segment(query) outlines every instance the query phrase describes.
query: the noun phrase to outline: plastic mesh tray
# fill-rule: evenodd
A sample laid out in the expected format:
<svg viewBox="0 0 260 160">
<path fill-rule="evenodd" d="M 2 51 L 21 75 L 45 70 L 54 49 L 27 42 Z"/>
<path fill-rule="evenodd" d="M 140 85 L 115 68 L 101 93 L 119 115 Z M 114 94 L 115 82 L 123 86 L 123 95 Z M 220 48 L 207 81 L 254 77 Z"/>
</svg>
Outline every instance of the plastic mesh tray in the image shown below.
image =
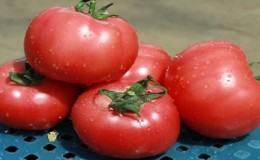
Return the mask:
<svg viewBox="0 0 260 160">
<path fill-rule="evenodd" d="M 59 134 L 57 140 L 53 142 L 48 141 L 47 135 L 52 130 L 50 130 L 37 132 L 33 132 L 18 130 L 0 125 L 0 160 L 16 160 L 20 159 L 29 160 L 106 160 L 110 158 L 100 156 L 93 152 L 81 143 L 74 131 L 70 120 L 66 119 L 58 126 L 52 129 L 53 131 L 57 131 Z M 179 139 L 165 154 L 149 158 L 144 160 L 243 160 L 260 159 L 260 128 L 259 128 L 247 135 L 238 139 L 226 140 L 215 140 L 206 138 L 195 133 L 183 127 Z"/>
</svg>

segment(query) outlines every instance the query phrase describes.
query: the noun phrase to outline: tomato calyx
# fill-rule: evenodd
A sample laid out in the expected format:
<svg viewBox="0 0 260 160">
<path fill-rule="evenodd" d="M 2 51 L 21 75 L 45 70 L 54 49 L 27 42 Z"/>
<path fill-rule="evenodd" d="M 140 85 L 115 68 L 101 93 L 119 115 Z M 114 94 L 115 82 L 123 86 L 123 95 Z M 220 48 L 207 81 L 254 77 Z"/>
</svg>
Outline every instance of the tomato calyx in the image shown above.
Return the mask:
<svg viewBox="0 0 260 160">
<path fill-rule="evenodd" d="M 10 80 L 16 83 L 17 84 L 24 86 L 29 86 L 37 83 L 43 80 L 44 78 L 44 77 L 35 71 L 26 60 L 25 65 L 25 71 L 24 73 L 10 72 L 9 71 L 9 76 Z"/>
<path fill-rule="evenodd" d="M 85 13 L 84 11 L 86 7 L 90 7 L 89 8 L 88 14 L 92 17 L 96 19 L 102 20 L 112 16 L 116 16 L 118 15 L 113 15 L 108 13 L 107 9 L 114 4 L 112 3 L 111 3 L 103 7 L 102 7 L 96 11 L 96 0 L 81 0 L 75 7 L 76 11 L 81 13 Z"/>
<path fill-rule="evenodd" d="M 112 99 L 112 101 L 109 105 L 110 108 L 114 110 L 121 115 L 122 114 L 126 112 L 131 112 L 135 113 L 138 117 L 142 117 L 140 115 L 140 111 L 141 105 L 145 103 L 153 100 L 162 96 L 167 93 L 167 89 L 159 84 L 152 76 L 148 75 L 145 79 L 138 81 L 128 88 L 126 91 L 122 92 L 111 91 L 106 89 L 102 89 L 98 91 L 100 92 L 98 93 L 106 95 Z M 153 92 L 148 90 L 153 89 L 153 88 L 157 88 L 161 89 L 161 92 Z"/>
<path fill-rule="evenodd" d="M 251 68 L 256 65 L 258 64 L 259 66 L 260 62 L 258 61 L 254 62 L 249 63 L 249 65 Z M 256 80 L 260 81 L 260 75 L 256 75 L 255 78 Z"/>
</svg>

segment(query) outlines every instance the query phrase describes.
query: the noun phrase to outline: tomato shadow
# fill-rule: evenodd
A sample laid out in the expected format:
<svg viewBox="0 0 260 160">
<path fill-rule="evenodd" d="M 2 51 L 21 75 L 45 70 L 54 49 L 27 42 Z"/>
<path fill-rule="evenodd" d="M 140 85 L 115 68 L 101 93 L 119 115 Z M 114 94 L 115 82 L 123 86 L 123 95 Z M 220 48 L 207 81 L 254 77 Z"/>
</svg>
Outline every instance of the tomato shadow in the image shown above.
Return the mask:
<svg viewBox="0 0 260 160">
<path fill-rule="evenodd" d="M 237 138 L 229 139 L 216 139 L 207 137 L 196 132 L 188 128 L 186 125 L 182 124 L 181 125 L 181 129 L 179 137 L 177 141 L 178 143 L 189 146 L 204 146 L 208 147 L 211 146 L 216 148 L 220 148 L 226 145 L 231 144 L 237 143 L 244 140 L 249 134 Z"/>
</svg>

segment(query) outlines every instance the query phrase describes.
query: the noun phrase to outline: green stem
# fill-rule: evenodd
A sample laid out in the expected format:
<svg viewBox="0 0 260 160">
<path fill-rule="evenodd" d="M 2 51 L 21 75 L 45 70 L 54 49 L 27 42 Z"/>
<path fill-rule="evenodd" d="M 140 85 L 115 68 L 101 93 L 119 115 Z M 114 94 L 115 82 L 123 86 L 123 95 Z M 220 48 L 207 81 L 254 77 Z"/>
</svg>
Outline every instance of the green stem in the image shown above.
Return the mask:
<svg viewBox="0 0 260 160">
<path fill-rule="evenodd" d="M 96 6 L 96 1 L 94 0 L 90 0 L 89 9 L 89 13 L 93 18 L 95 16 Z"/>
<path fill-rule="evenodd" d="M 10 80 L 18 84 L 23 86 L 27 86 L 32 85 L 38 83 L 44 79 L 44 77 L 36 72 L 33 68 L 32 69 L 28 62 L 25 62 L 25 71 L 24 73 L 10 72 L 9 71 L 9 76 Z"/>
<path fill-rule="evenodd" d="M 96 9 L 96 0 L 81 0 L 75 7 L 75 9 L 76 11 L 81 13 L 88 14 L 92 17 L 96 19 L 102 20 L 112 16 L 116 16 L 118 15 L 109 14 L 107 10 L 108 10 L 109 7 L 113 5 L 113 3 L 111 3 L 97 10 Z M 88 7 L 89 8 L 88 13 L 86 13 L 84 12 L 86 7 Z"/>
<path fill-rule="evenodd" d="M 109 107 L 116 111 L 117 113 L 122 114 L 126 112 L 132 112 L 136 114 L 136 115 L 140 117 L 140 111 L 141 105 L 145 103 L 153 100 L 162 96 L 167 93 L 167 92 L 166 88 L 162 86 L 151 76 L 147 76 L 146 78 L 135 83 L 129 88 L 124 92 L 117 92 L 104 89 L 99 90 L 99 93 L 102 94 L 106 95 L 112 99 L 112 101 L 109 105 Z M 162 92 L 148 92 L 148 87 L 149 89 L 154 88 L 160 88 Z"/>
</svg>

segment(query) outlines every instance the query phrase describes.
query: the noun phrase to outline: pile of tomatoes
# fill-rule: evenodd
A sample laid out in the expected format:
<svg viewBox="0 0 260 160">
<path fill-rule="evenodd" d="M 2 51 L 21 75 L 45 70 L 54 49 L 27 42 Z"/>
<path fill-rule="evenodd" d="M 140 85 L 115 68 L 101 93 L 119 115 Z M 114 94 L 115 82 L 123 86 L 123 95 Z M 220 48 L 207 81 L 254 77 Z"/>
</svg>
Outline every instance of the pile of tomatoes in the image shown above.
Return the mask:
<svg viewBox="0 0 260 160">
<path fill-rule="evenodd" d="M 244 52 L 236 45 L 222 40 L 218 41 L 214 40 L 199 43 L 191 46 L 172 57 L 161 48 L 154 45 L 139 42 L 135 28 L 124 19 L 116 15 L 109 15 L 107 10 L 112 4 L 108 5 L 97 10 L 95 0 L 82 0 L 74 7 L 53 7 L 42 12 L 32 20 L 25 34 L 24 45 L 25 57 L 0 65 L 0 123 L 16 128 L 28 130 L 42 130 L 49 129 L 57 125 L 67 117 L 71 118 L 74 128 L 82 142 L 94 151 L 103 155 L 119 158 L 144 158 L 164 153 L 177 141 L 180 131 L 180 120 L 191 129 L 207 137 L 223 139 L 235 138 L 247 134 L 256 128 L 260 122 L 260 106 L 258 102 L 260 98 L 260 84 L 255 78 L 247 62 Z M 84 11 L 89 7 L 88 13 Z"/>
</svg>

